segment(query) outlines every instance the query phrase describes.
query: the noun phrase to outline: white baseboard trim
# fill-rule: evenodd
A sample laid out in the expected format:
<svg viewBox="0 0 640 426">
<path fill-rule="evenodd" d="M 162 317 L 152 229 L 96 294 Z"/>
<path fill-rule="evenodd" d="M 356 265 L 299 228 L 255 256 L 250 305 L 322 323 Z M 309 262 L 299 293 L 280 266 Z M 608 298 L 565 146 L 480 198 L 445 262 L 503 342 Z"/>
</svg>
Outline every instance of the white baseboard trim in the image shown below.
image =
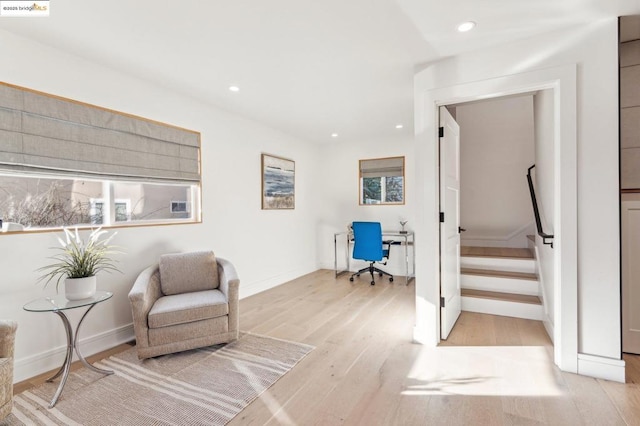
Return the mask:
<svg viewBox="0 0 640 426">
<path fill-rule="evenodd" d="M 386 265 L 380 264 L 376 264 L 376 266 L 391 274 L 395 277 L 404 277 L 406 274 L 406 266 L 395 257 L 393 261 L 389 260 Z M 368 263 L 358 260 L 353 260 L 352 258 L 349 272 L 355 272 L 362 268 L 367 267 Z M 321 269 L 334 270 L 334 266 L 333 262 L 329 263 L 325 262 L 320 262 L 318 268 Z M 347 266 L 339 264 L 338 266 L 339 270 L 343 270 Z M 411 274 L 411 268 L 409 272 Z M 410 268 L 412 267 L 410 263 Z"/>
<path fill-rule="evenodd" d="M 29 379 L 45 372 L 59 368 L 62 364 L 66 351 L 66 346 L 61 346 L 38 354 L 20 358 L 15 360 L 14 369 L 14 383 L 20 382 Z M 124 326 L 95 335 L 80 339 L 79 346 L 81 352 L 83 356 L 87 357 L 96 353 L 107 350 L 124 343 L 134 340 L 135 336 L 132 323 Z M 74 360 L 78 360 L 77 359 L 74 352 Z"/>
<path fill-rule="evenodd" d="M 539 297 L 542 302 L 544 312 L 542 321 L 545 329 L 552 342 L 554 342 L 554 325 L 550 317 L 549 312 L 549 306 L 547 296 L 545 289 L 544 277 L 541 271 L 540 259 L 539 250 L 533 241 L 529 241 L 530 248 L 534 248 L 533 249 L 535 264 L 535 272 L 538 277 L 539 287 Z"/>
<path fill-rule="evenodd" d="M 317 266 L 313 265 L 304 268 L 300 268 L 263 280 L 245 285 L 242 282 L 239 289 L 239 298 L 242 299 L 257 294 L 302 276 L 318 270 Z"/>
<path fill-rule="evenodd" d="M 578 354 L 578 374 L 591 377 L 609 380 L 618 382 L 625 383 L 625 361 L 623 360 L 584 354 Z"/>
<path fill-rule="evenodd" d="M 545 314 L 543 319 L 542 321 L 545 329 L 548 335 L 552 342 L 553 344 L 554 340 L 554 326 L 547 315 Z"/>
</svg>

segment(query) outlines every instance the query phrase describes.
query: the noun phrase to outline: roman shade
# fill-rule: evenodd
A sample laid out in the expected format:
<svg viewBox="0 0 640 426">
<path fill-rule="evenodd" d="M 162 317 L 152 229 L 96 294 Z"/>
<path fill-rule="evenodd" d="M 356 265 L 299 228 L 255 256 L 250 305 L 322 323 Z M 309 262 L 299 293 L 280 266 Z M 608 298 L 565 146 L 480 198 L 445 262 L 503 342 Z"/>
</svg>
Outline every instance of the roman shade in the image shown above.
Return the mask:
<svg viewBox="0 0 640 426">
<path fill-rule="evenodd" d="M 58 97 L 0 82 L 0 171 L 79 176 L 113 180 L 136 180 L 187 183 L 200 182 L 200 133 L 71 100 Z"/>
<path fill-rule="evenodd" d="M 364 178 L 385 177 L 400 176 L 404 175 L 403 168 L 404 170 L 404 157 L 394 157 L 390 158 L 386 158 L 366 160 L 360 160 L 360 176 Z"/>
</svg>

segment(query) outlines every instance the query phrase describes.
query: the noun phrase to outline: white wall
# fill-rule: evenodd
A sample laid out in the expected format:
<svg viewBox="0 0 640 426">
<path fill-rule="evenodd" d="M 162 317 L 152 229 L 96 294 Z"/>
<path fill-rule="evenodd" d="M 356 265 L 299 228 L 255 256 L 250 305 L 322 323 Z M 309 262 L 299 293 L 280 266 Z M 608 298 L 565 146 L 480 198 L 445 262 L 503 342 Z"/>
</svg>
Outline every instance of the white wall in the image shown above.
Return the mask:
<svg viewBox="0 0 640 426">
<path fill-rule="evenodd" d="M 99 288 L 115 292 L 113 299 L 96 307 L 83 326 L 86 354 L 104 349 L 131 337 L 131 316 L 127 295 L 137 274 L 145 267 L 157 261 L 160 254 L 168 252 L 208 249 L 234 262 L 241 280 L 241 298 L 317 269 L 316 243 L 316 226 L 319 220 L 316 172 L 320 169 L 317 147 L 261 125 L 84 60 L 2 31 L 0 35 L 0 56 L 5 59 L 0 70 L 0 81 L 6 82 L 199 131 L 202 137 L 203 193 L 202 224 L 119 229 L 114 242 L 127 252 L 119 257 L 122 274 L 98 276 Z M 52 314 L 27 313 L 21 309 L 28 300 L 56 293 L 54 287 L 43 288 L 35 284 L 38 274 L 35 269 L 45 264 L 52 253 L 48 248 L 56 245 L 54 232 L 23 235 L 0 235 L 0 318 L 16 319 L 19 324 L 16 343 L 16 382 L 55 367 L 62 362 L 62 347 L 65 341 L 61 322 Z M 260 157 L 261 151 L 296 160 L 296 209 L 287 211 L 262 211 L 260 199 Z M 70 314 L 77 319 L 78 311 Z"/>
<path fill-rule="evenodd" d="M 334 261 L 334 247 L 333 243 L 334 233 L 347 230 L 347 225 L 353 221 L 380 221 L 384 230 L 400 230 L 399 220 L 408 220 L 406 230 L 413 230 L 415 223 L 414 211 L 416 190 L 415 175 L 415 165 L 413 159 L 413 135 L 410 130 L 399 130 L 396 137 L 382 140 L 351 142 L 338 141 L 323 146 L 318 162 L 321 166 L 320 177 L 321 186 L 320 197 L 324 201 L 318 209 L 317 237 L 318 257 L 323 268 L 333 269 Z M 359 159 L 405 156 L 405 205 L 359 205 Z M 402 257 L 404 249 L 394 246 L 388 264 L 384 269 L 395 275 L 405 275 L 405 268 Z M 366 266 L 363 262 L 352 262 L 351 267 L 352 271 Z M 344 267 L 344 249 L 338 254 L 339 266 Z M 345 245 L 341 244 L 339 249 Z"/>
<path fill-rule="evenodd" d="M 470 82 L 480 81 L 577 63 L 577 212 L 578 331 L 579 353 L 620 360 L 620 303 L 618 169 L 618 146 L 617 19 L 608 19 L 587 25 L 537 37 L 491 49 L 460 55 L 429 66 L 416 77 L 416 103 L 419 107 L 429 91 Z M 436 234 L 436 216 L 432 210 L 434 188 L 426 188 L 418 197 L 418 214 L 424 217 L 424 222 L 419 222 L 418 261 L 418 296 L 424 295 L 423 311 L 430 315 L 434 313 L 428 289 L 437 284 L 421 279 L 420 273 L 428 274 L 433 262 L 427 258 L 437 255 L 433 246 L 420 244 Z M 417 163 L 430 158 L 429 147 L 419 147 L 416 152 Z M 416 128 L 428 130 L 432 117 L 416 117 L 420 122 Z M 434 164 L 426 164 L 423 174 L 419 179 L 426 181 L 433 173 Z M 433 136 L 426 135 L 420 140 L 425 141 Z"/>
<path fill-rule="evenodd" d="M 535 161 L 533 115 L 533 95 L 501 98 L 456 106 L 456 120 L 460 126 L 460 214 L 461 226 L 467 230 L 461 234 L 462 245 L 516 247 L 527 247 L 526 235 L 532 231 L 533 216 L 525 172 Z"/>
<path fill-rule="evenodd" d="M 535 161 L 536 167 L 532 171 L 543 231 L 553 235 L 555 220 L 554 185 L 555 181 L 554 140 L 554 98 L 553 90 L 548 89 L 540 91 L 534 95 L 535 152 Z M 543 244 L 541 237 L 536 236 L 536 256 L 539 268 L 538 273 L 541 284 L 541 291 L 546 317 L 545 322 L 546 328 L 553 339 L 554 313 L 554 273 L 555 269 L 554 252 L 550 245 Z"/>
</svg>

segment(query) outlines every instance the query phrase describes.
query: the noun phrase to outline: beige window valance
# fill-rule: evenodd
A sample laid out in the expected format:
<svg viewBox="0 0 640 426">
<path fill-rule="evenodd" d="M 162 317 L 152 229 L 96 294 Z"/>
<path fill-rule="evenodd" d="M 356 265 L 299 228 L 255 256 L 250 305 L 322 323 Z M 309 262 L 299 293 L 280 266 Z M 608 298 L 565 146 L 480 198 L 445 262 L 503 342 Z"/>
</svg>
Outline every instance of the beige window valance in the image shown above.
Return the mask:
<svg viewBox="0 0 640 426">
<path fill-rule="evenodd" d="M 200 133 L 83 103 L 38 92 L 0 82 L 0 171 L 24 172 L 43 174 L 66 174 L 104 179 L 157 181 L 186 183 L 200 181 Z"/>
<path fill-rule="evenodd" d="M 377 177 L 381 177 L 404 176 L 404 157 L 393 157 L 391 158 L 387 158 L 364 160 L 360 160 L 360 176 L 364 178 Z"/>
</svg>

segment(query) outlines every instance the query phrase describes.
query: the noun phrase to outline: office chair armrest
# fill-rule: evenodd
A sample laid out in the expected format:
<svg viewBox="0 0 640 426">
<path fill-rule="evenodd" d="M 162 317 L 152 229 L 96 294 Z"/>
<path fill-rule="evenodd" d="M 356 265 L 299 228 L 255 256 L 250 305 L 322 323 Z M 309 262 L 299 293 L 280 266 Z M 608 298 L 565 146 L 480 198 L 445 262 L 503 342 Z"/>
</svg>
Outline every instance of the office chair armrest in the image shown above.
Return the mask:
<svg viewBox="0 0 640 426">
<path fill-rule="evenodd" d="M 383 240 L 383 249 L 385 244 L 386 246 L 386 250 L 389 250 L 391 245 L 397 244 L 395 240 Z"/>
<path fill-rule="evenodd" d="M 383 257 L 389 259 L 390 250 L 390 246 L 394 244 L 396 242 L 393 240 L 383 240 Z M 386 244 L 386 249 L 385 247 Z"/>
</svg>

